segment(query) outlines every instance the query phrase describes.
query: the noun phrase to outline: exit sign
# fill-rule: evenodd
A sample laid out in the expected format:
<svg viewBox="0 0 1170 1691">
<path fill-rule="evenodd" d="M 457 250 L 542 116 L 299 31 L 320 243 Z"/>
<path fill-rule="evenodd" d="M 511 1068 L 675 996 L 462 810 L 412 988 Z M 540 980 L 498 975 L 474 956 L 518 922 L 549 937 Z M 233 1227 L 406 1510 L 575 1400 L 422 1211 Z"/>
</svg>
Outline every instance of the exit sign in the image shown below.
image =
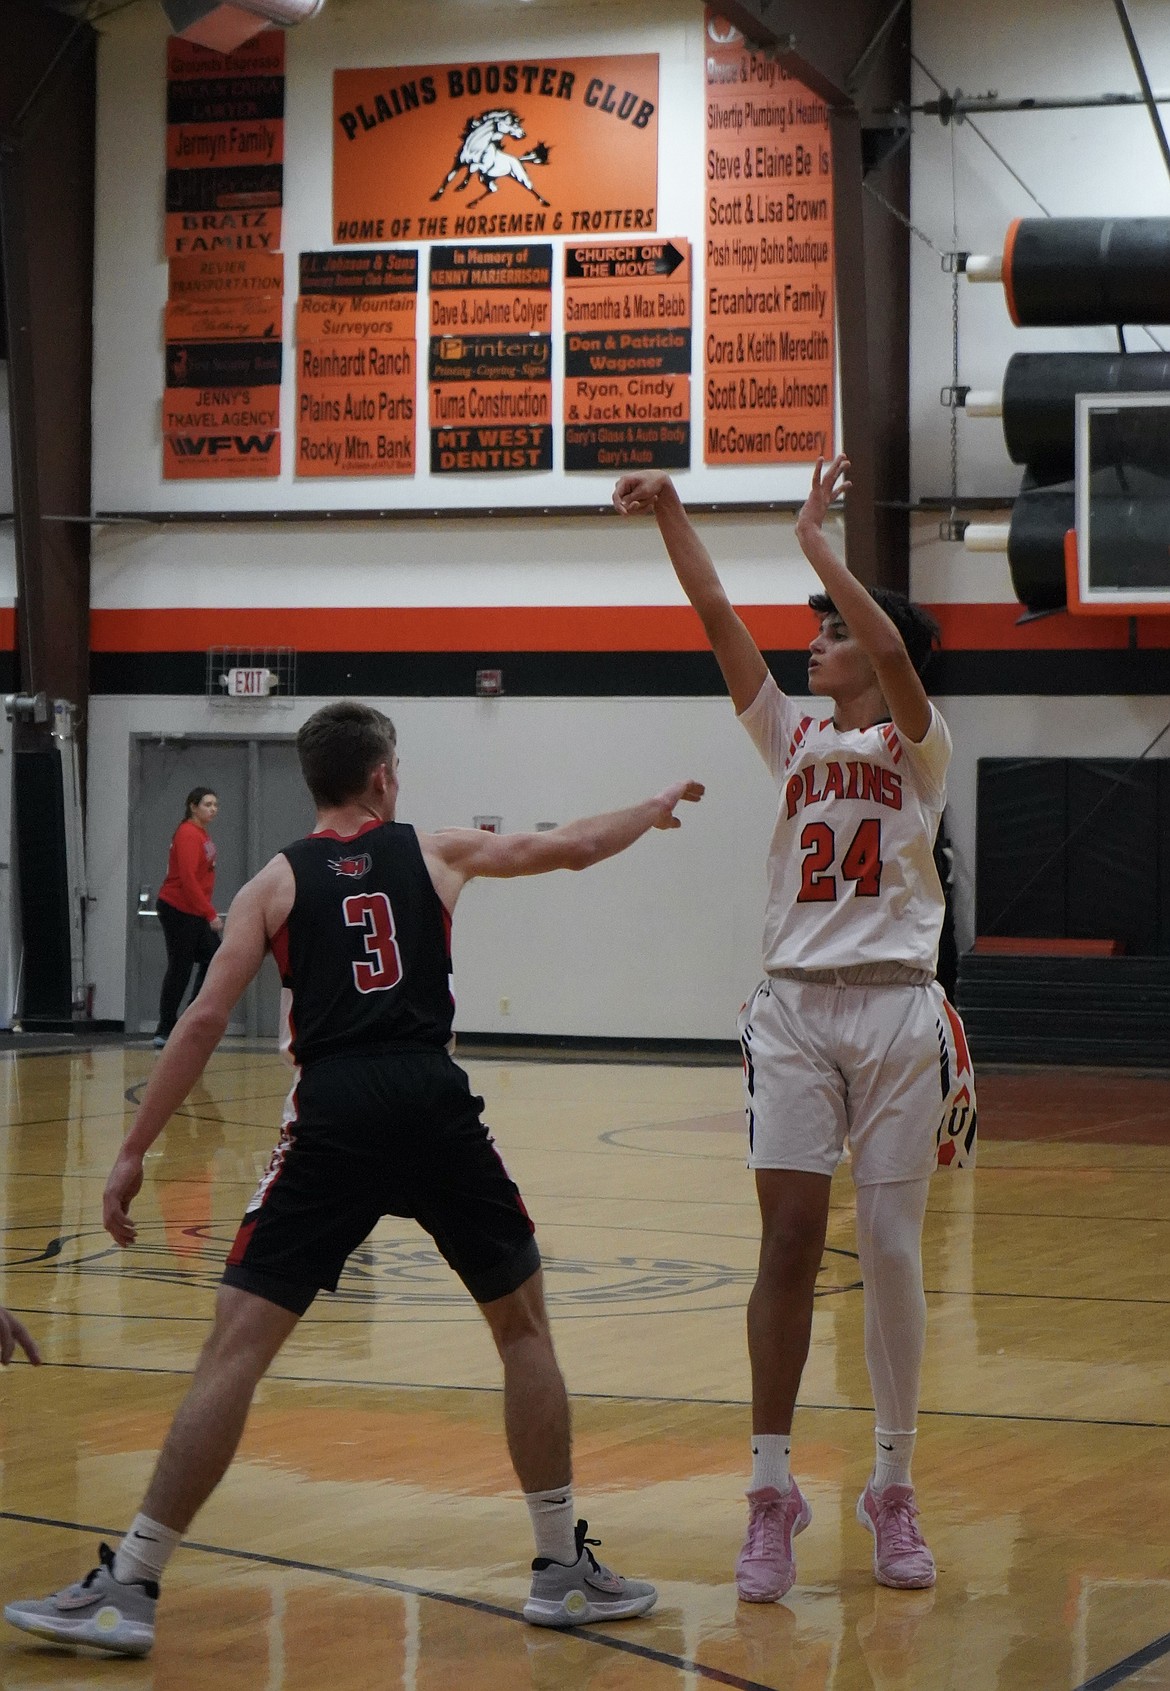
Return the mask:
<svg viewBox="0 0 1170 1691">
<path fill-rule="evenodd" d="M 227 695 L 231 697 L 265 697 L 271 694 L 277 679 L 276 675 L 268 668 L 243 668 L 238 667 L 229 669 L 224 677 Z"/>
</svg>

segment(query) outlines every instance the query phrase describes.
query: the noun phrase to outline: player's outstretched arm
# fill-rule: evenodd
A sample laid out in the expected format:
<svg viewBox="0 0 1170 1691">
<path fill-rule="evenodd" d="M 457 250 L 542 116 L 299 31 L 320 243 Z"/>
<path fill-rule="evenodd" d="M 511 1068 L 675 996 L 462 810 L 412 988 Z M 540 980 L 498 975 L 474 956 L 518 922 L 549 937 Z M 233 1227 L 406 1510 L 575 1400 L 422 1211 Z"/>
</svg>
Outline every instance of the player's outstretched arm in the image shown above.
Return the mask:
<svg viewBox="0 0 1170 1691">
<path fill-rule="evenodd" d="M 228 1025 L 231 1011 L 262 965 L 270 933 L 275 932 L 292 902 L 294 882 L 291 868 L 284 857 L 275 858 L 237 894 L 229 910 L 222 943 L 211 962 L 202 988 L 171 1034 L 146 1087 L 133 1124 L 121 1146 L 103 1195 L 103 1221 L 107 1231 L 122 1247 L 134 1242 L 136 1226 L 129 1216 L 129 1205 L 142 1187 L 144 1155 L 195 1084 Z"/>
<path fill-rule="evenodd" d="M 738 715 L 753 702 L 768 672 L 757 645 L 728 598 L 709 555 L 694 528 L 670 477 L 663 472 L 641 472 L 621 477 L 614 490 L 613 504 L 624 516 L 653 511 L 678 581 L 700 617 Z"/>
<path fill-rule="evenodd" d="M 821 529 L 832 502 L 850 489 L 848 457 L 841 453 L 827 465 L 819 457 L 814 470 L 811 489 L 795 525 L 798 543 L 852 634 L 871 659 L 895 726 L 915 743 L 924 737 L 932 719 L 928 697 L 896 626 L 834 551 Z"/>
<path fill-rule="evenodd" d="M 698 802 L 706 789 L 695 780 L 677 782 L 654 797 L 628 808 L 577 820 L 545 832 L 498 835 L 479 830 L 452 829 L 418 837 L 439 895 L 450 910 L 464 883 L 477 876 L 504 878 L 540 874 L 560 869 L 583 870 L 626 849 L 650 829 L 673 830 L 682 825 L 674 810 L 682 802 Z"/>
</svg>

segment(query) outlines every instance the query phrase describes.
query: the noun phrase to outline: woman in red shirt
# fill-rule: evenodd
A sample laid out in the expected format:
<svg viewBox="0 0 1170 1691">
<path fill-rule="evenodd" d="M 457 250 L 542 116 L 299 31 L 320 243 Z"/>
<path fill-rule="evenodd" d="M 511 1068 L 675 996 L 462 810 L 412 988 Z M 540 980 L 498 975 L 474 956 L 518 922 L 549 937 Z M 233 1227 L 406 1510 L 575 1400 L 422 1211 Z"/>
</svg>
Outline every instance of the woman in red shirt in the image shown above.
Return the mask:
<svg viewBox="0 0 1170 1691">
<path fill-rule="evenodd" d="M 223 922 L 212 901 L 215 876 L 216 849 L 207 831 L 219 808 L 215 791 L 200 785 L 187 795 L 185 816 L 171 840 L 167 876 L 157 896 L 156 905 L 166 944 L 167 968 L 161 988 L 159 1018 L 153 1045 L 162 1047 L 175 1024 L 194 965 L 199 965 L 192 997 L 198 996 L 210 959 L 218 948 Z"/>
</svg>

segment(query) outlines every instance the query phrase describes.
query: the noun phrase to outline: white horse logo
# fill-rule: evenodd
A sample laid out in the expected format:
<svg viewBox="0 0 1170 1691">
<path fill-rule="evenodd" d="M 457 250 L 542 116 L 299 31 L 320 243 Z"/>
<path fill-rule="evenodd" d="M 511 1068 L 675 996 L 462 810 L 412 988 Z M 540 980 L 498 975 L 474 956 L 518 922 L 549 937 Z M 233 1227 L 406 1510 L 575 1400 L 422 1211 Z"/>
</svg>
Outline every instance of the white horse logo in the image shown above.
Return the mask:
<svg viewBox="0 0 1170 1691">
<path fill-rule="evenodd" d="M 465 175 L 455 191 L 463 192 L 477 176 L 483 185 L 483 191 L 467 204 L 474 205 L 496 191 L 500 178 L 511 178 L 536 197 L 542 207 L 550 204 L 537 191 L 524 167 L 526 163 L 544 165 L 548 162 L 549 148 L 542 142 L 518 156 L 507 153 L 500 143 L 507 138 L 525 140 L 525 131 L 515 110 L 501 108 L 488 111 L 467 121 L 455 163 L 438 190 L 430 198 L 437 201 L 461 169 Z"/>
</svg>

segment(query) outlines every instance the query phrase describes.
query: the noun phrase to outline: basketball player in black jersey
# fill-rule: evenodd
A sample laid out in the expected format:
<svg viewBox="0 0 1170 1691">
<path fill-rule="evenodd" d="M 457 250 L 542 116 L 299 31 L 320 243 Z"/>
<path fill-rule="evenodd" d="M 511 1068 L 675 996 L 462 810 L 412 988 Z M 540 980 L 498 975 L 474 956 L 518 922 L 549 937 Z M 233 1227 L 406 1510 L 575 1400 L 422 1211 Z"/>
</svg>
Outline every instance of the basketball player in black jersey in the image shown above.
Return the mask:
<svg viewBox="0 0 1170 1691">
<path fill-rule="evenodd" d="M 115 1554 L 102 1544 L 100 1565 L 83 1581 L 46 1599 L 8 1604 L 4 1616 L 18 1628 L 52 1639 L 142 1656 L 152 1647 L 159 1582 L 168 1557 L 232 1461 L 256 1386 L 321 1288 L 335 1289 L 347 1257 L 385 1214 L 416 1217 L 482 1309 L 503 1362 L 505 1434 L 531 1514 L 537 1550 L 525 1619 L 559 1627 L 644 1614 L 657 1599 L 653 1585 L 622 1578 L 596 1562 L 573 1510 L 568 1401 L 549 1332 L 533 1226 L 479 1116 L 482 1104 L 451 1057 L 450 916 L 463 885 L 475 876 L 509 877 L 588 867 L 627 848 L 651 828 L 677 829 L 676 806 L 702 797 L 699 783 L 684 781 L 633 807 L 539 833 L 507 835 L 460 829 L 424 835 L 394 820 L 398 790 L 395 728 L 367 705 L 345 700 L 318 711 L 297 734 L 302 770 L 318 809 L 315 832 L 279 854 L 236 896 L 202 992 L 178 1023 L 154 1071 L 104 1190 L 104 1225 L 119 1245 L 130 1245 L 137 1233 L 128 1208 L 142 1186 L 144 1156 L 199 1077 L 228 1025 L 230 1013 L 271 949 L 282 973 L 297 1080 L 287 1104 L 281 1138 L 228 1256 L 213 1328 L 164 1445 L 140 1511 Z"/>
</svg>

